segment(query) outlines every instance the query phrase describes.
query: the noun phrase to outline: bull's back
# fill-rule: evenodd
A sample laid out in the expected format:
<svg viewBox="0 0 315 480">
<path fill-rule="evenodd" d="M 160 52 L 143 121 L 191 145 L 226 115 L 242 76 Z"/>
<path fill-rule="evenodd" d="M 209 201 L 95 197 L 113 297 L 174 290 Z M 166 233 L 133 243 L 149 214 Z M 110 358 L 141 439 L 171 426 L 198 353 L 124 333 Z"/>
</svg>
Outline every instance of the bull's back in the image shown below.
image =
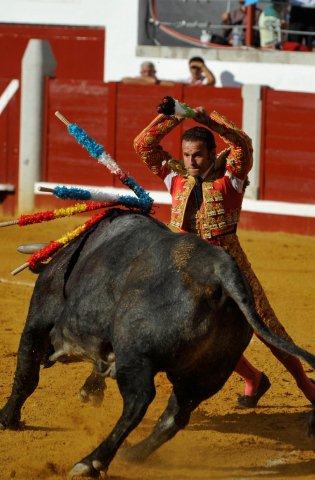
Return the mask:
<svg viewBox="0 0 315 480">
<path fill-rule="evenodd" d="M 101 222 L 85 243 L 73 267 L 64 287 L 66 302 L 61 318 L 74 328 L 81 330 L 93 329 L 101 331 L 108 328 L 108 323 L 114 319 L 114 313 L 121 302 L 134 288 L 140 288 L 141 283 L 147 276 L 148 272 L 153 272 L 154 282 L 156 282 L 159 275 L 156 267 L 161 263 L 164 255 L 157 254 L 157 246 L 160 240 L 166 237 L 177 237 L 164 226 L 149 217 L 135 214 L 130 214 L 117 217 L 109 224 Z M 141 268 L 138 277 L 138 286 L 135 287 L 135 274 L 140 261 L 144 262 L 145 268 Z"/>
<path fill-rule="evenodd" d="M 219 344 L 225 343 L 226 349 L 220 347 L 220 359 L 231 344 L 230 338 L 224 337 L 222 326 L 227 322 L 242 322 L 243 318 L 239 311 L 233 313 L 228 311 L 228 304 L 219 305 L 214 297 L 217 286 L 214 278 L 208 275 L 208 289 L 199 284 L 195 277 L 195 271 L 199 272 L 203 267 L 205 258 L 211 260 L 211 247 L 193 235 L 181 235 L 172 233 L 162 225 L 148 217 L 137 215 L 126 215 L 114 219 L 111 223 L 101 222 L 95 230 L 86 240 L 79 252 L 63 287 L 64 297 L 59 323 L 74 335 L 78 342 L 84 343 L 88 338 L 103 339 L 115 348 L 131 347 L 140 355 L 149 355 L 157 359 L 160 366 L 164 361 L 166 369 L 172 364 L 180 365 L 184 368 L 191 368 L 191 363 L 203 361 L 209 362 L 218 357 Z M 231 340 L 236 332 L 232 329 Z"/>
</svg>

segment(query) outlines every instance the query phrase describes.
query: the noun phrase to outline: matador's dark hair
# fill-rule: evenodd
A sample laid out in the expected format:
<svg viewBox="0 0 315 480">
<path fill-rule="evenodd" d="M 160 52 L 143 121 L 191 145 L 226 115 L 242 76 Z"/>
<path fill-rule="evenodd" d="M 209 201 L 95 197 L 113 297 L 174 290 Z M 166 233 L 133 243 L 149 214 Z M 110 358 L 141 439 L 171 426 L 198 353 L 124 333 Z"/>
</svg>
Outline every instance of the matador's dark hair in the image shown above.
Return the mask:
<svg viewBox="0 0 315 480">
<path fill-rule="evenodd" d="M 187 130 L 182 134 L 181 141 L 200 141 L 204 142 L 209 150 L 215 149 L 216 145 L 214 136 L 211 131 L 206 128 L 197 126 Z"/>
<path fill-rule="evenodd" d="M 189 65 L 194 62 L 200 62 L 204 64 L 204 59 L 202 57 L 198 56 L 193 56 L 195 57 L 191 57 L 189 60 Z"/>
</svg>

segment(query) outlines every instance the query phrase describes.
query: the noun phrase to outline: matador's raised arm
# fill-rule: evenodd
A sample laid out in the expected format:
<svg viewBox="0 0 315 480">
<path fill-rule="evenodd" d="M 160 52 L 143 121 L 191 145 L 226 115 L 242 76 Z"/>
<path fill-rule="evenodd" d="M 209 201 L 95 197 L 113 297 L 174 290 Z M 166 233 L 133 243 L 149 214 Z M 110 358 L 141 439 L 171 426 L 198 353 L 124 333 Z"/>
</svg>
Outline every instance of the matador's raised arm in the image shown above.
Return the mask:
<svg viewBox="0 0 315 480">
<path fill-rule="evenodd" d="M 160 142 L 164 137 L 167 134 L 183 120 L 173 116 L 168 116 L 160 114 L 134 139 L 134 147 L 136 152 L 142 160 L 152 171 L 154 173 L 164 180 L 164 179 L 171 171 L 178 172 L 180 175 L 185 173 L 183 166 L 177 161 L 173 159 L 171 155 L 162 148 Z"/>
<path fill-rule="evenodd" d="M 244 180 L 247 176 L 252 167 L 253 158 L 252 155 L 253 153 L 251 140 L 246 133 L 241 130 L 223 116 L 217 112 L 213 111 L 209 116 L 207 125 L 211 130 L 220 135 L 220 136 L 228 145 L 230 149 L 230 152 L 227 158 L 226 170 L 236 177 Z"/>
</svg>

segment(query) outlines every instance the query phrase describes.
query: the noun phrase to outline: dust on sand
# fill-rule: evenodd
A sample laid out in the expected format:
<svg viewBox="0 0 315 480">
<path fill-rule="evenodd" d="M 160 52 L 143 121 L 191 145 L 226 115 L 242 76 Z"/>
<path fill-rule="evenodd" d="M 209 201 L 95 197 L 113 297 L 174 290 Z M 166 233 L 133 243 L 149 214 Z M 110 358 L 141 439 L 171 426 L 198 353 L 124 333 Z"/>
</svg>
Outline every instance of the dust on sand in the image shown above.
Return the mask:
<svg viewBox="0 0 315 480">
<path fill-rule="evenodd" d="M 262 344 L 255 337 L 247 351 L 248 358 L 269 376 L 272 386 L 256 410 L 240 410 L 235 407 L 236 394 L 242 392 L 242 381 L 234 374 L 219 394 L 205 402 L 193 414 L 189 426 L 161 448 L 143 465 L 126 464 L 117 454 L 109 469 L 108 477 L 117 480 L 160 480 L 257 479 L 261 478 L 284 479 L 297 478 L 301 480 L 315 478 L 315 442 L 306 436 L 306 425 L 309 406 L 289 375 Z M 116 384 L 110 379 L 103 406 L 97 409 L 78 400 L 77 394 L 91 368 L 85 364 L 61 365 L 42 371 L 39 387 L 26 403 L 22 416 L 26 427 L 19 432 L 0 431 L 0 479 L 64 479 L 71 466 L 91 450 L 110 432 L 121 412 L 121 400 Z M 242 243 L 279 317 L 295 340 L 303 347 L 315 352 L 314 301 L 315 239 L 311 237 L 242 231 L 240 235 Z M 14 278 L 10 277 L 10 271 L 25 261 L 25 256 L 15 253 L 15 246 L 20 243 L 48 241 L 79 224 L 81 220 L 68 220 L 24 229 L 11 227 L 0 230 L 0 290 L 1 300 L 0 323 L 0 405 L 3 405 L 10 391 L 19 339 L 27 313 L 32 287 L 16 282 L 34 282 L 35 276 L 26 271 Z M 128 443 L 134 443 L 147 435 L 166 404 L 171 389 L 163 374 L 156 378 L 157 396 L 141 424 L 128 438 Z M 308 372 L 314 377 L 314 373 L 306 366 Z M 14 283 L 3 283 L 4 278 Z"/>
</svg>

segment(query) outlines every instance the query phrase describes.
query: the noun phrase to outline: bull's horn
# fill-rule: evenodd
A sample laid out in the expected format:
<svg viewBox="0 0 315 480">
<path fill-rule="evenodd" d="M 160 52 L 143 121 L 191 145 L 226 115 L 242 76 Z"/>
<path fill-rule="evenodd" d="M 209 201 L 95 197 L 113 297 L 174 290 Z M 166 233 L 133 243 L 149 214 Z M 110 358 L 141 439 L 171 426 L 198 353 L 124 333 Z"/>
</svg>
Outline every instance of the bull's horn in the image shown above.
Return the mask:
<svg viewBox="0 0 315 480">
<path fill-rule="evenodd" d="M 27 263 L 25 263 L 21 265 L 11 272 L 12 275 L 15 275 L 19 273 L 25 269 L 29 267 L 29 264 Z"/>
<path fill-rule="evenodd" d="M 59 349 L 61 350 L 58 350 L 51 355 L 50 355 L 49 359 L 51 362 L 55 362 L 59 358 L 62 356 L 67 355 L 67 354 L 64 349 Z"/>
<path fill-rule="evenodd" d="M 46 243 L 36 243 L 34 244 L 30 244 L 20 245 L 17 247 L 17 251 L 20 253 L 27 254 L 32 254 L 43 248 L 48 244 Z"/>
<path fill-rule="evenodd" d="M 18 220 L 9 220 L 11 221 L 0 222 L 0 227 L 11 226 L 9 225 L 14 225 L 18 224 Z"/>
<path fill-rule="evenodd" d="M 113 363 L 115 360 L 115 354 L 112 352 L 110 352 L 107 357 L 107 361 L 110 363 Z"/>
</svg>

